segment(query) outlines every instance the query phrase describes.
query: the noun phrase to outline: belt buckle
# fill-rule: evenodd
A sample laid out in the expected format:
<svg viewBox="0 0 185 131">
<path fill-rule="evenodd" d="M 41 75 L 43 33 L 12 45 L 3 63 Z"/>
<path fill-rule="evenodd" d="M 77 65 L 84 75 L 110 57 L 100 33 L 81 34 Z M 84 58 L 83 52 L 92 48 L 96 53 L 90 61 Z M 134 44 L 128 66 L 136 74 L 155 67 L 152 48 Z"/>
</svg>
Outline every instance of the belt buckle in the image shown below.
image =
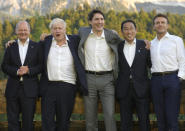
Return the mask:
<svg viewBox="0 0 185 131">
<path fill-rule="evenodd" d="M 94 75 L 97 75 L 95 76 L 100 75 L 102 74 L 99 72 L 98 72 L 95 71 Z"/>
</svg>

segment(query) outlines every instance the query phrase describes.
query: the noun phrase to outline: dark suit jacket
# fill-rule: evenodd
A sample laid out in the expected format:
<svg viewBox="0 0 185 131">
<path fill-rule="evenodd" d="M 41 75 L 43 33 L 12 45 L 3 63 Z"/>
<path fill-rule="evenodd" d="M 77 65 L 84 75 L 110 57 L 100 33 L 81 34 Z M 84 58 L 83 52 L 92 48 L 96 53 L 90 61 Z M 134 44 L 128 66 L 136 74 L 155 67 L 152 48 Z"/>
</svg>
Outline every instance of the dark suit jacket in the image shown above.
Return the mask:
<svg viewBox="0 0 185 131">
<path fill-rule="evenodd" d="M 88 94 L 87 85 L 87 83 L 85 71 L 78 56 L 78 51 L 79 37 L 76 35 L 67 35 L 69 39 L 68 43 L 69 47 L 70 50 L 74 60 L 74 64 L 77 76 L 77 86 L 81 87 L 81 91 L 86 95 Z M 41 76 L 40 85 L 40 95 L 43 96 L 46 94 L 48 86 L 48 78 L 47 65 L 47 61 L 49 52 L 52 42 L 53 36 L 49 35 L 51 36 L 46 37 L 44 41 L 42 42 L 41 42 L 43 46 L 44 54 L 44 66 L 43 71 Z"/>
<path fill-rule="evenodd" d="M 24 91 L 26 96 L 29 97 L 37 97 L 38 95 L 38 74 L 41 73 L 42 69 L 42 65 L 43 55 L 41 47 L 39 43 L 34 42 L 30 40 L 29 43 L 27 52 L 25 60 L 23 65 L 29 67 L 29 74 L 24 75 L 23 77 Z M 16 94 L 17 90 L 19 86 L 20 77 L 17 74 L 17 70 L 22 66 L 19 53 L 19 49 L 17 41 L 14 43 L 6 49 L 2 64 L 2 71 L 8 75 L 8 79 L 6 88 L 5 95 L 7 97 L 14 97 Z"/>
<path fill-rule="evenodd" d="M 118 57 L 117 48 L 117 44 L 121 42 L 122 40 L 118 35 L 117 33 L 111 30 L 104 28 L 105 39 L 109 47 L 110 47 L 114 54 L 114 64 L 112 65 L 113 67 L 114 78 L 116 81 L 118 74 L 117 76 L 118 68 Z M 85 42 L 87 39 L 92 29 L 91 27 L 83 27 L 79 29 L 79 33 L 78 33 L 79 35 L 81 40 L 80 41 L 78 49 L 78 54 L 83 65 L 85 65 L 84 47 Z"/>
<path fill-rule="evenodd" d="M 124 45 L 125 41 L 119 43 L 118 48 L 118 62 L 119 70 L 118 77 L 116 85 L 116 96 L 119 98 L 123 98 L 127 96 L 129 88 L 129 81 L 130 75 L 132 75 L 133 83 L 135 91 L 137 96 L 143 98 L 143 97 L 147 97 L 149 94 L 149 84 L 148 71 L 148 67 L 150 68 L 151 66 L 150 53 L 151 52 L 144 47 L 146 46 L 143 40 L 136 40 L 136 50 L 134 59 L 131 68 L 129 65 L 123 52 Z"/>
</svg>

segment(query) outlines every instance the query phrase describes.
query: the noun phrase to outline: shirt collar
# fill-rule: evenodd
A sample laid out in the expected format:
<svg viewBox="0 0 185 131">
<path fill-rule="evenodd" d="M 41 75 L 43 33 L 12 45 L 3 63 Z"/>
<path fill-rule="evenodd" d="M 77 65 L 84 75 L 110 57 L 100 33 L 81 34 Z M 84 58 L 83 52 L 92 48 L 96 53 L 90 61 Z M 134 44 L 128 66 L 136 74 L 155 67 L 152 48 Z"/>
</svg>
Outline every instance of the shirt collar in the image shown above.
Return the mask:
<svg viewBox="0 0 185 131">
<path fill-rule="evenodd" d="M 165 38 L 169 38 L 170 36 L 170 35 L 167 31 L 166 33 L 161 39 Z M 155 40 L 158 40 L 156 35 Z"/>
<path fill-rule="evenodd" d="M 18 40 L 18 44 L 24 46 L 28 45 L 29 43 L 29 38 L 24 42 L 26 43 L 22 43 L 20 40 L 19 38 Z"/>
<path fill-rule="evenodd" d="M 103 30 L 101 35 L 100 38 L 105 38 L 104 30 Z M 95 36 L 95 34 L 92 29 L 91 30 L 90 34 L 94 34 Z"/>
<path fill-rule="evenodd" d="M 170 37 L 170 34 L 167 32 L 164 37 Z"/>
<path fill-rule="evenodd" d="M 69 39 L 67 35 L 65 35 L 67 41 L 69 41 Z M 54 36 L 52 40 L 55 40 Z"/>
<path fill-rule="evenodd" d="M 128 43 L 125 39 L 125 44 L 131 45 L 135 45 L 136 43 L 136 38 L 134 38 L 134 42 L 133 40 L 132 44 Z"/>
<path fill-rule="evenodd" d="M 69 39 L 67 35 L 65 35 L 66 39 L 66 44 L 62 45 L 63 46 L 68 46 L 68 43 Z M 54 42 L 56 47 L 57 46 L 58 46 L 56 41 L 54 37 L 53 36 L 52 43 Z"/>
</svg>

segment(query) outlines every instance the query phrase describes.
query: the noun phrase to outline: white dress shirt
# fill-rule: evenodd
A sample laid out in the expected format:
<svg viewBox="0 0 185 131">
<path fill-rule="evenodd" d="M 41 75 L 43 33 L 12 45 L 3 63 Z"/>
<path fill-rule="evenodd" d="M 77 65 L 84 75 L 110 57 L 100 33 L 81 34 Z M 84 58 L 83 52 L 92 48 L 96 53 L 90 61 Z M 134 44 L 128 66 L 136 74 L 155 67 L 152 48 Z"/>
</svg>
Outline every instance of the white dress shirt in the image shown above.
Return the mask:
<svg viewBox="0 0 185 131">
<path fill-rule="evenodd" d="M 125 42 L 123 50 L 123 52 L 128 63 L 131 68 L 135 55 L 136 45 L 136 39 L 134 39 L 134 40 L 131 44 L 126 41 Z"/>
<path fill-rule="evenodd" d="M 50 50 L 48 56 L 47 64 L 48 78 L 51 81 L 63 81 L 68 83 L 75 84 L 76 82 L 76 73 L 75 71 L 73 58 L 70 50 L 68 44 L 68 42 L 66 41 L 66 44 L 65 44 L 61 46 L 57 45 L 56 40 L 53 38 Z M 66 35 L 66 40 L 67 40 L 69 40 L 67 36 Z"/>
<path fill-rule="evenodd" d="M 99 37 L 93 33 L 92 29 L 91 32 L 88 37 L 86 41 L 84 46 L 85 56 L 85 69 L 91 71 L 97 71 L 95 72 L 102 71 L 111 71 L 112 69 L 113 57 L 113 53 L 107 43 L 105 39 L 104 31 L 103 31 L 101 36 Z"/>
<path fill-rule="evenodd" d="M 25 60 L 28 48 L 29 42 L 29 38 L 28 38 L 25 43 L 22 43 L 18 38 L 18 41 L 19 53 L 22 65 L 23 65 Z"/>
<path fill-rule="evenodd" d="M 178 75 L 178 77 L 185 79 L 185 52 L 183 40 L 179 37 L 174 35 L 170 35 L 169 33 L 166 33 L 166 35 L 158 41 L 157 37 L 151 41 L 151 49 L 150 47 L 151 53 L 151 57 L 152 65 L 151 72 L 159 72 L 172 71 L 179 70 Z"/>
</svg>

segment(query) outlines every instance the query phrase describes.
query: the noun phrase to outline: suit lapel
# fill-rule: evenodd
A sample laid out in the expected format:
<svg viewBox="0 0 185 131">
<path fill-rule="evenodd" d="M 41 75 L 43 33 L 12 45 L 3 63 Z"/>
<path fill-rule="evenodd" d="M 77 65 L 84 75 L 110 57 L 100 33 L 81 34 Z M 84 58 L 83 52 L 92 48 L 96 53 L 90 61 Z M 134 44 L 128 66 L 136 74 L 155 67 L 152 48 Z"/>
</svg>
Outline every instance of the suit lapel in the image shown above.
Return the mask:
<svg viewBox="0 0 185 131">
<path fill-rule="evenodd" d="M 72 39 L 68 36 L 69 40 L 68 41 L 68 45 L 71 53 L 74 59 L 75 59 L 75 55 L 76 56 L 75 54 L 75 51 L 74 46 L 72 46 L 73 41 L 72 43 L 73 39 Z"/>
<path fill-rule="evenodd" d="M 44 63 L 45 69 L 45 73 L 47 76 L 48 79 L 47 65 L 47 63 L 49 51 L 51 47 L 53 36 L 47 36 L 49 37 L 45 39 L 43 45 L 44 43 Z"/>
<path fill-rule="evenodd" d="M 111 36 L 110 35 L 106 29 L 104 29 L 105 38 L 106 42 L 111 49 L 114 50 L 114 46 L 112 44 L 111 45 L 109 41 L 111 40 Z"/>
<path fill-rule="evenodd" d="M 124 52 L 124 50 L 125 40 L 122 45 L 122 52 L 124 61 L 126 61 L 127 65 L 130 67 L 128 62 L 126 58 Z"/>
<path fill-rule="evenodd" d="M 14 49 L 13 47 L 15 56 L 17 59 L 18 65 L 22 66 L 20 65 L 22 65 L 20 57 L 19 50 L 18 42 L 16 40 L 15 47 Z"/>
<path fill-rule="evenodd" d="M 31 56 L 32 49 L 34 49 L 34 45 L 31 40 L 30 42 L 29 40 L 29 43 L 27 51 L 25 60 L 23 65 L 28 65 L 29 61 L 29 60 Z"/>
<path fill-rule="evenodd" d="M 134 66 L 135 62 L 136 61 L 138 56 L 140 52 L 140 45 L 137 40 L 136 38 L 136 45 L 135 56 L 131 67 Z"/>
<path fill-rule="evenodd" d="M 113 43 L 110 42 L 114 40 L 114 37 L 113 39 L 110 33 L 107 29 L 104 29 L 104 33 L 106 42 L 111 49 L 116 53 L 117 52 L 117 48 L 116 47 L 118 46 L 114 46 L 117 44 L 115 43 L 111 44 Z"/>
<path fill-rule="evenodd" d="M 105 39 L 108 44 L 109 44 L 110 35 L 109 34 L 107 31 L 107 30 L 104 29 Z"/>
<path fill-rule="evenodd" d="M 79 43 L 79 48 L 80 50 L 84 49 L 84 46 L 85 42 L 87 39 L 91 31 L 91 28 L 86 28 L 88 29 L 84 30 L 83 31 L 80 37 L 81 37 L 80 44 Z"/>
<path fill-rule="evenodd" d="M 117 60 L 118 56 L 117 49 L 118 51 L 117 47 L 117 44 L 112 42 L 112 41 L 117 42 L 119 42 L 114 40 L 116 39 L 112 37 L 110 33 L 107 29 L 104 29 L 105 38 L 107 45 L 111 48 L 114 53 L 115 57 L 115 66 L 117 65 L 118 59 Z"/>
<path fill-rule="evenodd" d="M 80 46 L 83 47 L 85 42 L 87 39 L 91 31 L 91 28 L 88 28 L 87 30 L 83 32 L 83 37 L 81 37 L 81 39 Z"/>
<path fill-rule="evenodd" d="M 53 36 L 50 37 L 52 38 L 47 39 L 46 42 L 45 44 L 44 42 L 45 46 L 45 59 L 44 57 L 45 61 L 47 61 L 49 52 L 52 42 Z"/>
</svg>

